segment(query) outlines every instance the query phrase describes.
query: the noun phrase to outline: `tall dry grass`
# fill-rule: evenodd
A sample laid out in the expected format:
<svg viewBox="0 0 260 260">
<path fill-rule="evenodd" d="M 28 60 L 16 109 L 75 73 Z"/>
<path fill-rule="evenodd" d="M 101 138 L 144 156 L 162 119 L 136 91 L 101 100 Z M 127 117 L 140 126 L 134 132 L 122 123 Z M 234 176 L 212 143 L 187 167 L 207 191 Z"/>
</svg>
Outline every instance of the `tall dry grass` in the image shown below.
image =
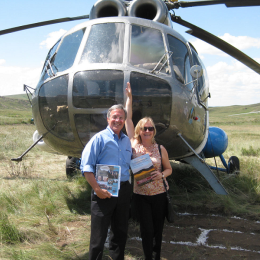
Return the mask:
<svg viewBox="0 0 260 260">
<path fill-rule="evenodd" d="M 66 179 L 65 168 L 66 156 L 51 154 L 41 151 L 36 147 L 24 157 L 23 161 L 18 164 L 9 160 L 19 156 L 32 144 L 32 136 L 36 126 L 29 124 L 8 125 L 0 125 L 0 244 L 0 259 L 88 259 L 88 250 L 90 223 L 90 188 L 84 179 L 80 174 L 71 180 Z M 215 172 L 229 193 L 229 196 L 221 196 L 215 194 L 201 175 L 190 166 L 172 162 L 173 172 L 172 176 L 169 180 L 171 188 L 171 195 L 177 212 L 190 211 L 242 216 L 259 220 L 260 206 L 259 175 L 260 171 L 259 155 L 253 155 L 252 151 L 257 151 L 260 147 L 260 123 L 257 123 L 259 119 L 256 114 L 254 119 L 250 119 L 246 124 L 232 118 L 231 125 L 228 116 L 211 118 L 213 125 L 219 126 L 227 132 L 229 139 L 229 145 L 227 151 L 223 154 L 226 160 L 233 155 L 239 156 L 241 169 L 240 175 L 229 175 Z M 214 165 L 215 161 L 209 158 L 206 162 Z M 126 259 L 134 259 L 128 252 Z M 216 158 L 217 164 L 222 167 L 220 160 Z M 251 154 L 245 154 L 245 150 L 251 151 Z M 214 124 L 218 121 L 218 125 Z"/>
</svg>

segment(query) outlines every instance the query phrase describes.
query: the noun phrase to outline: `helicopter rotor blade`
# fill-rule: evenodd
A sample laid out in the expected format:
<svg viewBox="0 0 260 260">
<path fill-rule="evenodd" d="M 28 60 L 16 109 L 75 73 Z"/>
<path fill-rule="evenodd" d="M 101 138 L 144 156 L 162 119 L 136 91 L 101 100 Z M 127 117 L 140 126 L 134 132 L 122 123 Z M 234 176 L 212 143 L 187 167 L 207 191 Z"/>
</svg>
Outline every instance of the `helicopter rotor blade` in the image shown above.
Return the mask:
<svg viewBox="0 0 260 260">
<path fill-rule="evenodd" d="M 248 56 L 244 53 L 228 43 L 216 36 L 192 24 L 184 20 L 180 17 L 174 15 L 170 15 L 173 22 L 177 23 L 186 27 L 192 29 L 185 32 L 188 33 L 204 41 L 221 50 L 239 61 L 253 70 L 257 73 L 260 74 L 260 64 L 258 63 L 253 59 Z"/>
<path fill-rule="evenodd" d="M 250 6 L 260 6 L 260 0 L 217 0 L 201 0 L 197 1 L 181 1 L 172 3 L 168 2 L 167 5 L 170 11 L 172 9 L 177 9 L 181 7 L 184 8 L 188 7 L 205 6 L 210 5 L 225 4 L 227 8 L 228 7 L 240 7 L 245 6 L 243 7 Z"/>
<path fill-rule="evenodd" d="M 0 35 L 2 35 L 19 31 L 33 28 L 42 26 L 54 24 L 71 21 L 79 20 L 84 19 L 88 19 L 89 17 L 89 15 L 85 15 L 81 16 L 73 17 L 68 17 L 51 20 L 41 22 L 30 24 L 25 25 L 11 28 L 3 30 L 0 31 Z"/>
</svg>

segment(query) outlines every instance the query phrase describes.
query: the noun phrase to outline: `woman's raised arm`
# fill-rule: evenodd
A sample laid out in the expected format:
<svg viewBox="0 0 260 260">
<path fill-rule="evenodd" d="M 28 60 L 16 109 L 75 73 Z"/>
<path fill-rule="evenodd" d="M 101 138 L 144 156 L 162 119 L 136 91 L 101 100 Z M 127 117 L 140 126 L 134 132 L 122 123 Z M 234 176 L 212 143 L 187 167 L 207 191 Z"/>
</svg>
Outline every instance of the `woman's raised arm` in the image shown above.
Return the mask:
<svg viewBox="0 0 260 260">
<path fill-rule="evenodd" d="M 127 100 L 126 98 L 126 103 L 125 107 L 127 112 L 127 117 L 125 122 L 125 126 L 127 134 L 131 141 L 131 142 L 133 141 L 134 133 L 134 125 L 132 119 L 132 93 L 131 86 L 129 82 L 127 82 L 126 92 Z"/>
</svg>

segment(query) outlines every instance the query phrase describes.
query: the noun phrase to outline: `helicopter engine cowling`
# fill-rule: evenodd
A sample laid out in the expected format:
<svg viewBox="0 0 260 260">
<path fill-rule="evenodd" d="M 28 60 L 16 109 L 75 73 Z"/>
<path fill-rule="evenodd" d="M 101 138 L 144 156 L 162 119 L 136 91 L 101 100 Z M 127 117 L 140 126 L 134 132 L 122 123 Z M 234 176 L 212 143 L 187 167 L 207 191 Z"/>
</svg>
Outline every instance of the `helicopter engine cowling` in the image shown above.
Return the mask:
<svg viewBox="0 0 260 260">
<path fill-rule="evenodd" d="M 131 3 L 131 4 L 128 11 L 128 15 L 132 17 L 137 17 L 146 19 L 151 20 L 165 24 L 169 26 L 171 25 L 171 24 L 168 18 L 168 10 L 165 4 L 160 0 L 161 1 L 155 0 L 136 0 Z"/>
<path fill-rule="evenodd" d="M 90 19 L 93 19 L 105 17 L 124 16 L 126 16 L 126 12 L 127 13 L 125 5 L 119 0 L 101 0 L 97 2 L 96 2 L 92 8 L 90 14 Z"/>
<path fill-rule="evenodd" d="M 224 130 L 221 129 L 217 127 L 209 127 L 209 133 L 206 145 L 205 146 L 202 151 L 206 159 L 207 158 L 211 158 L 217 156 L 219 156 L 223 154 L 227 148 L 228 144 L 228 139 L 227 135 Z"/>
</svg>

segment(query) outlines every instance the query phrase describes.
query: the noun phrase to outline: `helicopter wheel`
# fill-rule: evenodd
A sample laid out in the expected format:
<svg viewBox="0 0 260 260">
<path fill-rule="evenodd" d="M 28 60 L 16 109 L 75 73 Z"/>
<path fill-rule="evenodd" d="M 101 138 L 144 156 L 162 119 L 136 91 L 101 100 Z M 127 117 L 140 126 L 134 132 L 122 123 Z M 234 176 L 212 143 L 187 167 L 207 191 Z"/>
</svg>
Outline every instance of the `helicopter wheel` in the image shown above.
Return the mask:
<svg viewBox="0 0 260 260">
<path fill-rule="evenodd" d="M 71 157 L 69 156 L 66 161 L 66 174 L 67 178 L 71 178 L 75 176 L 77 173 L 78 168 L 79 170 L 80 160 L 80 159 L 75 157 Z"/>
<path fill-rule="evenodd" d="M 238 174 L 240 170 L 240 165 L 238 157 L 234 156 L 231 156 L 228 161 L 228 166 L 229 172 L 227 173 L 236 173 Z"/>
</svg>

